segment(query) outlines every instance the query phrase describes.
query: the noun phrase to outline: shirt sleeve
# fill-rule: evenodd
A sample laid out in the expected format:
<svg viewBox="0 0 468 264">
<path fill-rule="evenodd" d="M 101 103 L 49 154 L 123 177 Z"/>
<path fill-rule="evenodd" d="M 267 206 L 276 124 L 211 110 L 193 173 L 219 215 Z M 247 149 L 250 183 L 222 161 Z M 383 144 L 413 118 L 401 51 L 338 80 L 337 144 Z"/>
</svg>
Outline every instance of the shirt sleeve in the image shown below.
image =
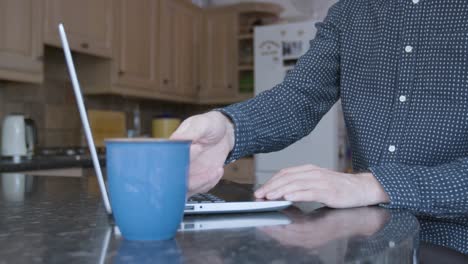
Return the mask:
<svg viewBox="0 0 468 264">
<path fill-rule="evenodd" d="M 229 106 L 218 110 L 228 116 L 234 124 L 235 130 L 235 145 L 226 162 L 226 164 L 241 157 L 257 153 L 265 153 L 280 150 L 309 134 L 321 119 L 339 98 L 340 94 L 339 87 L 339 73 L 340 69 L 339 42 L 340 37 L 339 24 L 341 19 L 342 7 L 341 1 L 331 7 L 325 21 L 317 24 L 317 33 L 315 39 L 310 42 L 310 48 L 300 59 L 293 70 L 287 74 L 283 82 L 272 89 L 264 92 L 250 100 Z"/>
<path fill-rule="evenodd" d="M 390 208 L 401 208 L 413 210 L 421 213 L 436 216 L 458 216 L 461 214 L 468 214 L 468 158 L 462 158 L 450 163 L 431 167 L 394 164 L 383 165 L 369 168 L 370 170 L 383 187 L 390 198 L 390 203 L 381 205 Z"/>
</svg>

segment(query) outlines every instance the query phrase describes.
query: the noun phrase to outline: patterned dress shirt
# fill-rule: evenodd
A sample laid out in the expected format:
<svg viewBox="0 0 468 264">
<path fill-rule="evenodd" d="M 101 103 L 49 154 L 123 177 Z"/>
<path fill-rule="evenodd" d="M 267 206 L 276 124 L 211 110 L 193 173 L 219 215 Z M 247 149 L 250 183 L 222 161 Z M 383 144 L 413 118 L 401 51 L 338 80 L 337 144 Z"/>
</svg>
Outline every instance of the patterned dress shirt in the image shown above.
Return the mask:
<svg viewBox="0 0 468 264">
<path fill-rule="evenodd" d="M 255 153 L 262 153 L 280 150 L 309 134 L 324 115 L 340 97 L 353 156 L 354 171 L 371 171 L 390 197 L 390 204 L 383 205 L 392 208 L 405 208 L 437 216 L 468 214 L 468 0 L 341 0 L 330 9 L 327 18 L 317 25 L 318 32 L 308 51 L 299 61 L 294 70 L 287 75 L 282 83 L 250 100 L 223 108 L 222 112 L 230 117 L 235 125 L 235 145 L 227 162 Z"/>
</svg>

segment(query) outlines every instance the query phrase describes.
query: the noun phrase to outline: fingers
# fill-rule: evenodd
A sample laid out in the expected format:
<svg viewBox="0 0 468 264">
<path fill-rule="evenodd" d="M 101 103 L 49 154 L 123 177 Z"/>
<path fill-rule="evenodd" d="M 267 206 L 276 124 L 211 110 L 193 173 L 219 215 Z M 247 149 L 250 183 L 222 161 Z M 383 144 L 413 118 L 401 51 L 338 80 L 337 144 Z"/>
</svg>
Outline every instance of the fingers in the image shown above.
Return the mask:
<svg viewBox="0 0 468 264">
<path fill-rule="evenodd" d="M 273 192 L 277 189 L 284 186 L 289 184 L 294 181 L 301 180 L 309 179 L 314 177 L 314 173 L 310 171 L 303 171 L 292 173 L 286 173 L 282 170 L 282 175 L 277 177 L 274 177 L 271 179 L 259 189 L 255 192 L 255 196 L 258 198 L 264 198 L 268 193 Z"/>
<path fill-rule="evenodd" d="M 286 195 L 292 193 L 299 191 L 309 190 L 311 187 L 308 181 L 304 180 L 295 180 L 286 185 L 281 186 L 278 188 L 272 191 L 266 193 L 266 198 L 270 200 L 273 200 L 281 198 Z"/>
<path fill-rule="evenodd" d="M 299 166 L 283 169 L 281 170 L 272 177 L 271 180 L 275 179 L 284 175 L 293 173 L 320 169 L 320 167 L 314 165 L 308 164 L 300 166 Z"/>
<path fill-rule="evenodd" d="M 302 180 L 306 180 L 308 177 L 308 175 L 297 173 L 299 174 L 291 174 L 285 175 L 270 182 L 267 182 L 263 187 L 264 196 L 269 199 L 278 199 L 276 198 L 269 198 L 273 196 L 277 197 L 277 193 L 282 193 L 281 189 L 282 189 L 290 185 L 296 186 L 298 181 L 302 183 Z M 279 198 L 282 196 L 278 197 Z"/>
<path fill-rule="evenodd" d="M 190 160 L 191 162 L 199 156 L 203 149 L 202 145 L 197 142 L 202 139 L 207 129 L 204 121 L 197 116 L 193 116 L 184 121 L 176 130 L 170 137 L 171 140 L 192 140 L 192 144 L 190 147 Z"/>
<path fill-rule="evenodd" d="M 303 199 L 302 201 L 317 201 L 322 192 L 327 188 L 328 184 L 324 182 L 323 177 L 325 170 L 313 165 L 304 165 L 281 170 L 275 175 L 265 184 L 254 193 L 257 198 L 265 198 L 271 200 L 283 198 L 289 200 L 300 201 Z"/>
<path fill-rule="evenodd" d="M 199 144 L 192 144 L 190 147 L 190 161 L 191 163 L 198 158 L 200 154 L 203 150 L 203 147 Z"/>
<path fill-rule="evenodd" d="M 257 198 L 278 199 L 282 197 L 287 200 L 294 202 L 301 201 L 312 201 L 322 203 L 330 207 L 337 208 L 344 208 L 362 206 L 373 204 L 372 196 L 369 197 L 365 181 L 369 179 L 362 175 L 356 175 L 337 172 L 312 166 L 302 166 L 288 169 L 281 171 L 271 179 L 255 193 Z M 373 175 L 370 176 L 371 180 L 374 180 Z"/>
<path fill-rule="evenodd" d="M 216 141 L 221 140 L 226 133 L 226 127 L 232 127 L 231 122 L 222 114 L 216 111 L 212 111 L 207 113 L 193 116 L 185 120 L 177 129 L 171 136 L 170 139 L 187 140 L 191 140 L 195 142 L 202 141 Z"/>
<path fill-rule="evenodd" d="M 297 202 L 302 201 L 306 202 L 313 201 L 321 202 L 316 192 L 309 190 L 300 190 L 302 191 L 297 191 L 289 193 L 284 196 L 285 200 L 287 200 L 293 202 Z"/>
</svg>

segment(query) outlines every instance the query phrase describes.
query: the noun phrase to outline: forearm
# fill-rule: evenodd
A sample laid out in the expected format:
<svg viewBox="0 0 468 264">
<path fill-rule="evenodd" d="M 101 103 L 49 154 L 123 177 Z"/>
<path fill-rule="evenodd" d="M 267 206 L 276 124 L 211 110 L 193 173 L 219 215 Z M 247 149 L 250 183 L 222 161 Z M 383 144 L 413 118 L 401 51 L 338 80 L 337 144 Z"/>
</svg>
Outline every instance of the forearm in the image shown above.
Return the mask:
<svg viewBox="0 0 468 264">
<path fill-rule="evenodd" d="M 227 107 L 221 110 L 226 115 L 234 122 L 235 145 L 231 157 L 237 159 L 243 156 L 259 153 L 265 153 L 280 150 L 286 147 L 309 134 L 323 116 L 336 101 L 336 97 L 329 98 L 326 102 L 317 103 L 313 102 L 308 96 L 298 95 L 293 91 L 288 91 L 284 84 L 272 90 L 268 91 L 249 101 Z M 291 103 L 291 97 L 297 100 Z"/>
<path fill-rule="evenodd" d="M 421 166 L 414 166 L 397 164 L 393 164 L 371 167 L 370 170 L 381 185 L 390 198 L 388 204 L 382 205 L 389 208 L 401 208 L 413 210 L 421 213 L 438 216 L 457 216 L 468 213 L 468 158 L 463 158 L 452 162 L 433 167 Z"/>
<path fill-rule="evenodd" d="M 284 81 L 271 90 L 262 93 L 250 100 L 221 109 L 225 114 L 231 118 L 234 124 L 236 142 L 231 156 L 231 160 L 250 154 L 270 152 L 280 150 L 286 147 L 310 133 L 324 115 L 338 99 L 340 95 L 339 81 L 340 75 L 340 58 L 339 51 L 340 27 L 342 8 L 341 3 L 337 3 L 329 12 L 327 19 L 322 23 L 317 24 L 318 31 L 315 39 L 310 42 L 310 47 L 306 54 L 302 56 L 293 70 L 288 73 Z"/>
</svg>

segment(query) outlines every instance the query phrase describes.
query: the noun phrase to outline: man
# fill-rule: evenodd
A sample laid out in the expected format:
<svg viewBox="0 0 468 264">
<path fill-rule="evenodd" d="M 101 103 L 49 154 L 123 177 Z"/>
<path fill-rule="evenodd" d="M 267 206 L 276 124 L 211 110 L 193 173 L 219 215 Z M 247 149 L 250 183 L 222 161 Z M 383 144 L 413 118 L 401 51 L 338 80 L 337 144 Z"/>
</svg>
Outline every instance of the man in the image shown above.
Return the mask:
<svg viewBox="0 0 468 264">
<path fill-rule="evenodd" d="M 317 24 L 318 32 L 308 52 L 302 57 L 293 71 L 287 75 L 283 83 L 251 100 L 187 119 L 173 135 L 174 139 L 192 139 L 189 193 L 205 192 L 217 183 L 223 173 L 223 164 L 254 153 L 277 151 L 307 135 L 337 100 L 341 100 L 353 155 L 353 164 L 356 174 L 339 173 L 311 165 L 283 169 L 256 192 L 256 197 L 271 199 L 283 198 L 293 201 L 316 201 L 335 208 L 363 206 L 378 204 L 391 208 L 407 208 L 434 215 L 468 214 L 468 0 L 341 0 L 331 8 L 325 22 Z"/>
</svg>

